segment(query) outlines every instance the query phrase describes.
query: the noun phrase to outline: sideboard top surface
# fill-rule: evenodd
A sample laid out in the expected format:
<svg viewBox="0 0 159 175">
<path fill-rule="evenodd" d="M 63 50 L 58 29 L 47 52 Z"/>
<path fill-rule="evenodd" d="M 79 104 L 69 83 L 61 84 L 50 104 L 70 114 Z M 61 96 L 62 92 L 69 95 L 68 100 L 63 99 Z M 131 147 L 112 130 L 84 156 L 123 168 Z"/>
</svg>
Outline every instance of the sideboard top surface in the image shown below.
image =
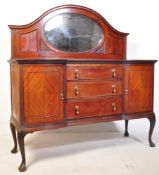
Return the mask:
<svg viewBox="0 0 159 175">
<path fill-rule="evenodd" d="M 156 60 L 115 60 L 117 61 L 112 60 L 96 59 L 52 59 L 47 58 L 43 59 L 40 59 L 42 60 L 36 59 L 12 59 L 8 61 L 11 64 L 15 63 L 20 64 L 53 64 L 57 63 L 68 64 L 84 64 L 86 63 L 91 64 L 95 63 L 96 64 L 111 64 L 109 63 L 118 64 L 154 64 L 158 61 Z"/>
</svg>

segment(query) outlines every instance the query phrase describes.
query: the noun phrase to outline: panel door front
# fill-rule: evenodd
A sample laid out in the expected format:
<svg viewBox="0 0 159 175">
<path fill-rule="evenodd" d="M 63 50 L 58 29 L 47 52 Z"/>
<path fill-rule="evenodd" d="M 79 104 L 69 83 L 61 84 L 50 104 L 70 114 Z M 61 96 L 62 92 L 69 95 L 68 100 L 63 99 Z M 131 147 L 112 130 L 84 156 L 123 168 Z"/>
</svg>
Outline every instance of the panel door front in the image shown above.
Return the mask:
<svg viewBox="0 0 159 175">
<path fill-rule="evenodd" d="M 153 65 L 126 65 L 125 70 L 125 113 L 146 112 L 151 111 L 152 111 L 153 105 Z"/>
<path fill-rule="evenodd" d="M 30 65 L 28 66 L 23 66 L 23 86 L 24 92 L 23 90 L 24 96 L 24 120 L 26 124 L 45 123 L 54 122 L 58 122 L 64 120 L 64 109 L 62 93 L 63 93 L 63 66 L 61 65 Z"/>
</svg>

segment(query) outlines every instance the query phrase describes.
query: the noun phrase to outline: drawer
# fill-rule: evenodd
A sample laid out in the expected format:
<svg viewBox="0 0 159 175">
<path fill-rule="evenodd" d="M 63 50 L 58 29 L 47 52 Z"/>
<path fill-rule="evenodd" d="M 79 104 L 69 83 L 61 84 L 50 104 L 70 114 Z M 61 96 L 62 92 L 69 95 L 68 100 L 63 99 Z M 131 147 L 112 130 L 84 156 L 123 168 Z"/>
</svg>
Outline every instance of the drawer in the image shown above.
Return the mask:
<svg viewBox="0 0 159 175">
<path fill-rule="evenodd" d="M 70 119 L 77 118 L 81 118 L 97 116 L 104 116 L 108 115 L 121 114 L 122 112 L 122 98 L 118 97 L 114 98 L 110 97 L 112 98 L 99 98 L 83 100 L 71 100 L 67 102 L 67 118 Z"/>
<path fill-rule="evenodd" d="M 93 79 L 111 79 L 122 78 L 122 65 L 118 64 L 68 64 L 67 67 L 67 80 L 76 80 Z"/>
<path fill-rule="evenodd" d="M 122 81 L 118 80 L 115 81 L 112 80 L 108 81 L 72 81 L 67 82 L 67 98 L 74 98 L 89 97 L 98 96 L 115 95 L 121 95 L 122 93 Z"/>
</svg>

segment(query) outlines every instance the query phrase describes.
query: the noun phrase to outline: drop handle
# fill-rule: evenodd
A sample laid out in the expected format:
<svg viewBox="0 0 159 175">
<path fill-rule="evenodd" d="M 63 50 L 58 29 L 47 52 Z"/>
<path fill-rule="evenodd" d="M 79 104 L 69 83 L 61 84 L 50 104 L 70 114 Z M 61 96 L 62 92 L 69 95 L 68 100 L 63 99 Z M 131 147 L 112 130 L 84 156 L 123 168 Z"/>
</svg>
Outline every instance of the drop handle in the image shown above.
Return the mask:
<svg viewBox="0 0 159 175">
<path fill-rule="evenodd" d="M 64 100 L 64 96 L 63 91 L 60 91 L 60 99 L 63 100 Z"/>
<path fill-rule="evenodd" d="M 116 104 L 114 103 L 112 103 L 112 111 L 116 111 L 117 109 Z"/>
<path fill-rule="evenodd" d="M 75 114 L 78 115 L 80 114 L 79 107 L 77 104 L 75 107 Z"/>
<path fill-rule="evenodd" d="M 75 90 L 75 95 L 79 95 L 79 88 L 76 86 L 75 85 L 74 92 Z"/>
<path fill-rule="evenodd" d="M 112 92 L 113 94 L 116 93 L 116 85 L 112 85 Z"/>
<path fill-rule="evenodd" d="M 79 71 L 80 70 L 76 69 L 74 71 L 74 78 L 77 79 L 79 78 Z"/>
<path fill-rule="evenodd" d="M 116 69 L 112 69 L 112 77 L 115 78 L 116 76 Z"/>
</svg>

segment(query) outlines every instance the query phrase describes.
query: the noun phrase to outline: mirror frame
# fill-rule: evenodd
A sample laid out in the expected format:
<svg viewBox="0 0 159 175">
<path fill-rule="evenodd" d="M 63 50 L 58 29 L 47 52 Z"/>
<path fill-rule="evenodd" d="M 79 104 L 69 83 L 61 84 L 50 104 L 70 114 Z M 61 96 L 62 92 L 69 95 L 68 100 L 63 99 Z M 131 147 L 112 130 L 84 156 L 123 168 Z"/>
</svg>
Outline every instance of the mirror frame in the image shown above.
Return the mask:
<svg viewBox="0 0 159 175">
<path fill-rule="evenodd" d="M 85 15 L 77 13 L 60 13 L 62 14 L 54 15 L 47 20 L 43 26 L 43 36 L 49 47 L 57 52 L 72 53 L 84 53 L 91 52 L 98 49 L 103 43 L 104 41 L 104 32 L 100 25 L 93 19 Z M 50 42 L 49 41 L 46 37 L 45 32 L 45 27 L 49 21 L 53 19 L 53 18 L 59 16 L 57 15 L 62 15 L 65 14 L 73 14 L 80 15 L 88 19 L 93 22 L 93 24 L 97 25 L 101 31 L 101 36 L 98 41 L 93 48 L 82 51 L 73 51 L 67 50 L 69 51 L 61 50 L 61 49 L 56 47 Z"/>
<path fill-rule="evenodd" d="M 49 13 L 43 18 L 41 22 L 42 22 L 41 27 L 42 27 L 41 34 L 43 40 L 46 45 L 53 51 L 60 54 L 78 54 L 89 53 L 93 53 L 97 52 L 101 50 L 105 44 L 105 42 L 107 42 L 105 38 L 106 34 L 106 31 L 104 30 L 105 26 L 105 22 L 100 19 L 99 18 L 99 14 L 93 10 L 89 10 L 88 12 L 88 8 L 79 6 L 73 6 L 73 9 L 71 6 L 65 5 L 67 6 L 63 6 L 56 8 L 55 7 L 51 13 L 49 9 Z M 65 13 L 73 14 L 77 14 L 85 16 L 93 21 L 100 27 L 103 34 L 102 40 L 97 44 L 97 46 L 89 50 L 82 52 L 75 52 L 63 51 L 58 49 L 54 47 L 46 40 L 45 36 L 44 27 L 45 25 L 52 17 L 63 14 L 67 14 Z"/>
</svg>

